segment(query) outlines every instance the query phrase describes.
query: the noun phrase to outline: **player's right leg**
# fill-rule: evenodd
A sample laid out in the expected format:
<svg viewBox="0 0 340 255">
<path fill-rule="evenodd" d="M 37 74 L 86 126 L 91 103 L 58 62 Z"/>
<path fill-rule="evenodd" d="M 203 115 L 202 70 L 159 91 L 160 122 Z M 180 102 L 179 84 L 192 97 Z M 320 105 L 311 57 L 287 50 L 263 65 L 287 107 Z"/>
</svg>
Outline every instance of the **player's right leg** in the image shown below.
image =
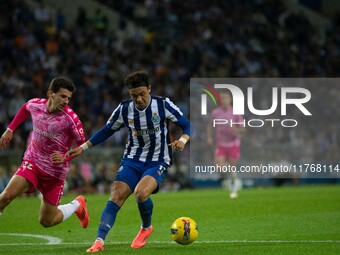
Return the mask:
<svg viewBox="0 0 340 255">
<path fill-rule="evenodd" d="M 107 203 L 102 213 L 99 226 L 98 227 L 97 237 L 94 243 L 91 247 L 86 250 L 87 253 L 92 253 L 99 252 L 104 250 L 104 241 L 111 228 L 113 227 L 116 217 L 119 210 L 126 200 L 132 193 L 131 189 L 130 189 L 129 185 L 124 182 L 120 181 L 114 181 L 112 185 L 112 189 L 110 199 Z"/>
<path fill-rule="evenodd" d="M 5 189 L 0 195 L 0 213 L 2 213 L 5 208 L 17 197 L 21 195 L 27 191 L 32 187 L 32 184 L 27 180 L 23 177 L 18 175 L 14 175 L 8 184 Z"/>
<path fill-rule="evenodd" d="M 34 192 L 38 183 L 38 179 L 35 170 L 37 169 L 35 165 L 26 160 L 23 160 L 20 166 L 17 171 L 11 179 L 4 191 L 0 195 L 0 212 L 2 212 L 8 204 L 10 204 L 12 200 L 24 193 L 29 193 Z"/>
<path fill-rule="evenodd" d="M 230 192 L 230 198 L 233 199 L 237 198 L 238 196 L 238 191 L 240 179 L 239 181 L 238 177 L 237 172 L 231 172 L 233 173 L 229 173 L 230 183 L 230 188 L 229 186 Z M 228 158 L 227 161 L 230 165 L 232 167 L 236 167 L 238 161 L 232 158 Z"/>
<path fill-rule="evenodd" d="M 221 148 L 217 148 L 215 152 L 215 160 L 216 164 L 220 166 L 224 166 L 226 163 L 226 157 L 221 155 L 222 151 L 224 154 L 224 152 Z M 219 176 L 220 186 L 221 184 L 222 188 L 227 178 L 228 174 L 229 173 L 225 173 L 221 172 Z"/>
</svg>

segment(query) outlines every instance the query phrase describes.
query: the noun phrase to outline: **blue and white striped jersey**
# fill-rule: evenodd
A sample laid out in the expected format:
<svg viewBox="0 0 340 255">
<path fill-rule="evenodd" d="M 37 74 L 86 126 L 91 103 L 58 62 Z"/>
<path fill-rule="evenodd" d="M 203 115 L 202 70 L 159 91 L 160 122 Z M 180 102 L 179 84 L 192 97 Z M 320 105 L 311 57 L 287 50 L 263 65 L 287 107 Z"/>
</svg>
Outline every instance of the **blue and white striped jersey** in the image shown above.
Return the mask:
<svg viewBox="0 0 340 255">
<path fill-rule="evenodd" d="M 168 124 L 170 120 L 180 126 L 186 134 L 190 135 L 190 126 L 189 121 L 185 118 L 180 110 L 170 99 L 151 95 L 150 103 L 148 107 L 141 111 L 136 108 L 133 101 L 129 100 L 123 102 L 114 110 L 105 127 L 97 132 L 90 140 L 94 146 L 95 145 L 103 141 L 103 136 L 97 133 L 104 129 L 106 133 L 110 133 L 110 137 L 115 132 L 125 126 L 129 129 L 128 141 L 126 147 L 123 158 L 127 158 L 147 163 L 153 161 L 164 162 L 169 165 L 171 165 L 172 152 L 168 145 L 170 142 L 170 134 Z"/>
</svg>

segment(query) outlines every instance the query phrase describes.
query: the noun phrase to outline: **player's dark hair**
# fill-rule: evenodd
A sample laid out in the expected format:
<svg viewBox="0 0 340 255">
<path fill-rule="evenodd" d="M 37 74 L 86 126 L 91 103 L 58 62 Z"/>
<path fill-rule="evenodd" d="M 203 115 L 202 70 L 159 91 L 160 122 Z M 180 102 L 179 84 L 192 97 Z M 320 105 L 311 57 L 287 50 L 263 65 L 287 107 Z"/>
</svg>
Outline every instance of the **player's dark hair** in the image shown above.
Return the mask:
<svg viewBox="0 0 340 255">
<path fill-rule="evenodd" d="M 128 88 L 129 89 L 131 89 L 143 86 L 149 87 L 149 78 L 147 74 L 145 72 L 141 71 L 137 71 L 128 75 L 125 80 L 124 83 Z"/>
<path fill-rule="evenodd" d="M 68 90 L 73 93 L 74 91 L 75 93 L 76 88 L 73 82 L 68 79 L 64 77 L 57 77 L 53 79 L 51 81 L 48 89 L 52 91 L 53 93 L 57 93 L 60 89 L 61 88 L 67 89 Z"/>
</svg>

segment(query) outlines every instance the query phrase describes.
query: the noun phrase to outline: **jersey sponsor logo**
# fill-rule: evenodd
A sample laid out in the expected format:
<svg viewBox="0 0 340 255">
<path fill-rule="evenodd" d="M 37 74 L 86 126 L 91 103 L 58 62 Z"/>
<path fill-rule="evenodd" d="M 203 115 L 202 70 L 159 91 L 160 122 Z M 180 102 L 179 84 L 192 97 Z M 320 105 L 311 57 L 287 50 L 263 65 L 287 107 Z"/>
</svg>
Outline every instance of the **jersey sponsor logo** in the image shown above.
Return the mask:
<svg viewBox="0 0 340 255">
<path fill-rule="evenodd" d="M 145 129 L 139 130 L 133 129 L 133 132 L 134 136 L 141 136 L 153 134 L 157 133 L 160 129 L 160 127 L 156 127 L 158 128 L 149 129 Z"/>
<path fill-rule="evenodd" d="M 37 128 L 33 128 L 34 132 L 35 132 L 46 137 L 53 138 L 55 138 L 59 135 L 51 133 L 44 131 L 41 130 Z"/>
</svg>

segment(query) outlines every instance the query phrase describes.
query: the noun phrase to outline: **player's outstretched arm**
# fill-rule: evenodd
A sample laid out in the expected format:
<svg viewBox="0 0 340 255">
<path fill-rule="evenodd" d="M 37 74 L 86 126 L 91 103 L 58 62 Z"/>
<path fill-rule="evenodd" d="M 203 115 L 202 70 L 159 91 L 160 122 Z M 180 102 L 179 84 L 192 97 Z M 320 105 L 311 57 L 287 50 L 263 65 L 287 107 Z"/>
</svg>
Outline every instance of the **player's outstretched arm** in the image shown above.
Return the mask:
<svg viewBox="0 0 340 255">
<path fill-rule="evenodd" d="M 11 140 L 13 136 L 13 131 L 8 128 L 7 129 L 3 134 L 0 139 L 0 149 L 5 149 Z"/>
<path fill-rule="evenodd" d="M 78 147 L 71 149 L 67 152 L 64 154 L 58 151 L 54 151 L 51 155 L 50 158 L 52 163 L 55 164 L 62 164 L 66 161 L 69 161 L 76 157 L 80 155 L 87 149 L 91 147 L 92 147 L 92 143 L 89 141 L 84 143 Z"/>
<path fill-rule="evenodd" d="M 112 136 L 115 131 L 110 128 L 110 126 L 106 125 L 105 126 L 96 132 L 89 140 L 78 147 L 74 148 L 70 150 L 66 153 L 66 157 L 71 158 L 77 157 L 78 156 L 82 154 L 87 149 L 97 145 L 109 138 L 111 136 Z"/>
<path fill-rule="evenodd" d="M 86 142 L 78 147 L 74 148 L 70 150 L 66 153 L 66 157 L 72 157 L 72 158 L 76 157 L 80 155 L 87 149 L 93 146 L 91 142 L 89 141 Z"/>
<path fill-rule="evenodd" d="M 30 113 L 26 108 L 27 103 L 25 103 L 19 110 L 16 114 L 14 118 L 6 130 L 3 134 L 0 139 L 0 149 L 5 149 L 11 140 L 13 136 L 13 133 L 20 124 L 28 117 Z"/>
</svg>

